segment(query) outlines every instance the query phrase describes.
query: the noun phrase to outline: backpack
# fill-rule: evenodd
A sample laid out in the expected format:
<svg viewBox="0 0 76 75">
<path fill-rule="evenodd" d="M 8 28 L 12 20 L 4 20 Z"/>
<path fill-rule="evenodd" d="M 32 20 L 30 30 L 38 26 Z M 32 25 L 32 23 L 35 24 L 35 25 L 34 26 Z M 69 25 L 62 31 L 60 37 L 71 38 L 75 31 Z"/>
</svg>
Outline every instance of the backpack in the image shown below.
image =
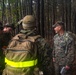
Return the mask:
<svg viewBox="0 0 76 75">
<path fill-rule="evenodd" d="M 5 57 L 6 55 L 5 62 L 8 64 L 6 65 L 10 65 L 12 67 L 19 67 L 20 68 L 25 67 L 29 67 L 37 65 L 37 53 L 38 47 L 37 49 L 38 45 L 38 44 L 36 40 L 41 37 L 40 35 L 32 36 L 26 36 L 25 34 L 19 33 L 21 34 L 17 34 L 10 42 L 6 50 Z M 21 65 L 22 64 L 18 65 L 18 61 L 19 62 L 27 62 L 25 63 Z M 31 63 L 34 62 L 34 64 Z M 15 64 L 16 62 L 17 64 Z"/>
</svg>

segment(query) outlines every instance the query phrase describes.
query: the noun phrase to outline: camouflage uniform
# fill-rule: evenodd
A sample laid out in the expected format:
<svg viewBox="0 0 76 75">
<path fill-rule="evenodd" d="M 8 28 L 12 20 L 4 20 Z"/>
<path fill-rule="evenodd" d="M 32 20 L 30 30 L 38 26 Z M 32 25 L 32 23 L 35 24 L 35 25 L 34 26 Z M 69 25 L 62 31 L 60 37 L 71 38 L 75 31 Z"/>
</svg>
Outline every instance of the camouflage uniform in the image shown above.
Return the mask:
<svg viewBox="0 0 76 75">
<path fill-rule="evenodd" d="M 54 73 L 54 65 L 52 59 L 52 49 L 51 49 L 49 44 L 42 38 L 40 38 L 39 40 L 38 38 L 39 44 L 40 46 L 38 50 L 40 51 L 38 51 L 39 55 L 38 53 L 39 57 L 39 66 L 40 70 L 42 70 L 44 74 L 45 75 L 54 75 L 55 71 Z"/>
<path fill-rule="evenodd" d="M 30 69 L 28 70 L 32 70 L 28 73 L 30 74 L 27 74 L 26 69 L 25 67 L 21 68 L 14 68 L 14 66 L 12 70 L 12 68 L 10 69 L 7 65 L 4 70 L 3 75 L 39 75 L 39 73 L 38 69 L 42 71 L 43 71 L 44 75 L 54 75 L 54 68 L 52 59 L 52 55 L 51 52 L 52 54 L 51 49 L 49 45 L 50 44 L 46 44 L 48 43 L 41 37 L 37 39 L 38 47 L 38 53 L 37 54 L 38 62 L 37 66 L 38 68 L 33 67 L 35 66 L 31 67 L 27 67 Z M 28 15 L 24 17 L 23 22 L 23 30 L 22 30 L 19 32 L 29 36 L 34 36 L 38 35 L 36 29 L 35 30 L 34 20 L 32 16 L 30 15 Z M 31 19 L 31 23 L 29 24 L 26 23 L 30 22 L 29 19 L 30 21 Z"/>
<path fill-rule="evenodd" d="M 74 62 L 71 64 L 73 64 L 72 69 L 72 75 L 76 75 L 76 49 L 74 52 Z M 76 48 L 76 34 L 71 32 L 68 33 L 73 37 L 75 43 L 74 47 L 75 45 L 75 50 Z"/>
<path fill-rule="evenodd" d="M 4 45 L 4 49 L 8 46 L 9 42 L 13 36 L 12 31 L 14 30 L 13 25 L 14 24 L 10 24 L 6 23 L 3 28 L 3 35 Z"/>
<path fill-rule="evenodd" d="M 74 60 L 74 50 L 75 48 L 74 48 L 74 40 L 73 39 L 72 36 L 70 36 L 70 34 L 68 32 L 65 32 L 63 35 L 60 36 L 59 34 L 57 34 L 54 36 L 54 50 L 53 50 L 53 56 L 55 58 L 55 62 L 54 65 L 55 65 L 55 72 L 56 72 L 56 75 L 60 75 L 60 70 L 64 66 L 68 65 L 68 66 L 72 67 L 72 64 Z M 69 75 L 70 75 L 72 70 L 69 71 L 69 72 L 68 71 Z M 70 72 L 70 73 L 69 72 Z"/>
</svg>

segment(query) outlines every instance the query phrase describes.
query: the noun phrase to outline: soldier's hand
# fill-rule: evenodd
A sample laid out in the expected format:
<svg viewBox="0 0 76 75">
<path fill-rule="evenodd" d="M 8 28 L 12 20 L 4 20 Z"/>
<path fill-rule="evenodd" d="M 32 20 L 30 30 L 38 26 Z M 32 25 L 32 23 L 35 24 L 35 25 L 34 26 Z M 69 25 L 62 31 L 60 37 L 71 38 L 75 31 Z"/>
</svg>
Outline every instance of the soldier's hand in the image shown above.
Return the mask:
<svg viewBox="0 0 76 75">
<path fill-rule="evenodd" d="M 65 67 L 67 71 L 68 69 L 69 71 L 70 67 L 66 65 Z"/>
</svg>

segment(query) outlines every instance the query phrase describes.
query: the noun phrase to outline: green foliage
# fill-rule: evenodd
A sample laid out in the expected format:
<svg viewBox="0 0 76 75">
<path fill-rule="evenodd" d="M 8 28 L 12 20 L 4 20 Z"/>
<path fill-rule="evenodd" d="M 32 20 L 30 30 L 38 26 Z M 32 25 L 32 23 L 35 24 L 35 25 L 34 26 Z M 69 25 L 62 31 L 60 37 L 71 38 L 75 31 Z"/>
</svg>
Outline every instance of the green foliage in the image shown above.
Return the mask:
<svg viewBox="0 0 76 75">
<path fill-rule="evenodd" d="M 10 4 L 11 3 L 15 3 L 16 0 L 8 0 Z"/>
</svg>

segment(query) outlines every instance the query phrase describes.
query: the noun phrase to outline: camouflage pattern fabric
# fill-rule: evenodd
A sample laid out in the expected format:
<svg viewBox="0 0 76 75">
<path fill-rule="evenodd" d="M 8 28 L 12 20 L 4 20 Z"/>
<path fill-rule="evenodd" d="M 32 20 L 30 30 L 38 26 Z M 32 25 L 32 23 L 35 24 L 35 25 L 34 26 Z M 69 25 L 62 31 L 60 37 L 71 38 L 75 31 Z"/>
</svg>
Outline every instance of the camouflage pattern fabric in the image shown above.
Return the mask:
<svg viewBox="0 0 76 75">
<path fill-rule="evenodd" d="M 74 60 L 74 53 L 75 49 L 74 44 L 74 40 L 71 35 L 67 32 L 66 32 L 61 36 L 57 34 L 54 36 L 54 43 L 53 56 L 55 59 L 55 64 L 54 62 L 55 66 L 55 69 L 56 75 L 59 75 L 59 68 L 60 66 L 64 66 L 68 65 L 68 66 L 72 67 L 72 64 Z"/>
<path fill-rule="evenodd" d="M 14 68 L 8 68 L 10 67 L 6 65 L 6 66 L 3 72 L 3 75 L 39 75 L 39 70 L 42 71 L 43 71 L 44 75 L 54 75 L 54 68 L 52 58 L 52 52 L 49 44 L 47 44 L 47 43 L 42 37 L 37 39 L 38 49 L 38 63 L 37 67 L 31 67 L 31 68 L 29 66 L 27 73 L 26 70 L 28 68 L 16 68 L 12 67 Z M 20 34 L 21 33 L 25 33 L 23 34 L 31 36 L 37 35 L 36 30 L 21 30 Z M 30 68 L 31 69 L 31 70 L 29 73 Z"/>
<path fill-rule="evenodd" d="M 76 49 L 74 52 L 74 62 L 71 64 L 73 64 L 72 69 L 72 75 L 76 75 Z M 76 48 L 76 34 L 72 32 L 69 31 L 69 34 L 73 37 L 75 45 L 74 43 L 75 50 Z"/>
<path fill-rule="evenodd" d="M 54 72 L 55 74 L 54 70 L 54 66 L 52 58 L 52 49 L 51 49 L 49 44 L 42 38 L 40 38 L 39 40 L 38 38 L 39 44 L 39 50 L 38 48 L 39 58 L 38 56 L 39 60 L 39 66 L 40 70 L 42 70 L 44 74 L 45 75 L 55 75 Z"/>
</svg>

